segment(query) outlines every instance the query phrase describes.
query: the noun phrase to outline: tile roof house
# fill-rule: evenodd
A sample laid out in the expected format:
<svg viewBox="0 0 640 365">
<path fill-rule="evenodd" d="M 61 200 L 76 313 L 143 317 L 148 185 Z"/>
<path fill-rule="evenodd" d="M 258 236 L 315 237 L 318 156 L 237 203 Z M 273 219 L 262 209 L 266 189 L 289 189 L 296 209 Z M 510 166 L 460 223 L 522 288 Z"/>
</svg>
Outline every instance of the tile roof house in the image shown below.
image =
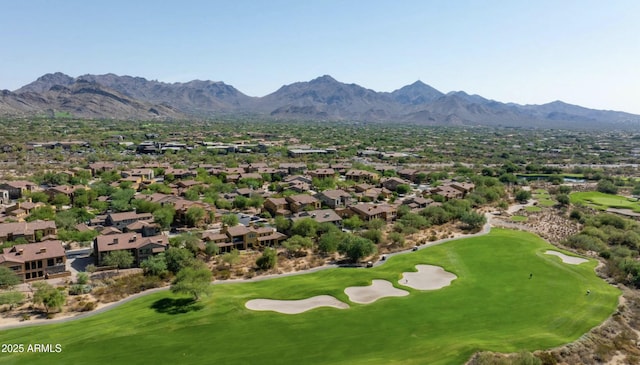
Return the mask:
<svg viewBox="0 0 640 365">
<path fill-rule="evenodd" d="M 264 202 L 264 209 L 268 211 L 272 216 L 281 215 L 288 215 L 291 213 L 289 209 L 289 204 L 285 198 L 267 198 Z"/>
<path fill-rule="evenodd" d="M 322 209 L 318 210 L 314 210 L 301 212 L 296 214 L 291 217 L 291 221 L 295 222 L 301 219 L 308 218 L 312 219 L 318 223 L 332 223 L 338 226 L 342 226 L 342 218 L 332 209 Z"/>
<path fill-rule="evenodd" d="M 57 229 L 55 221 L 47 221 L 38 220 L 30 222 L 20 222 L 0 223 L 0 242 L 14 241 L 18 238 L 22 237 L 29 242 L 35 242 L 40 238 L 50 236 L 55 236 L 57 233 Z"/>
<path fill-rule="evenodd" d="M 123 212 L 120 213 L 111 213 L 107 215 L 105 222 L 106 226 L 113 226 L 120 230 L 122 230 L 129 225 L 138 221 L 142 221 L 153 222 L 153 215 L 150 213 Z"/>
<path fill-rule="evenodd" d="M 19 180 L 21 181 L 13 181 L 5 182 L 0 184 L 0 189 L 7 190 L 9 193 L 9 199 L 20 199 L 25 192 L 33 192 L 38 189 L 38 185 L 34 183 L 27 181 Z"/>
<path fill-rule="evenodd" d="M 247 227 L 243 225 L 237 225 L 230 227 L 223 227 L 222 232 L 221 233 L 226 235 L 229 239 L 223 244 L 217 244 L 221 249 L 226 248 L 232 248 L 245 250 L 249 248 L 255 248 L 267 246 L 273 246 L 287 238 L 287 236 L 270 227 Z"/>
<path fill-rule="evenodd" d="M 350 203 L 352 199 L 350 194 L 343 190 L 338 189 L 336 190 L 326 190 L 319 193 L 315 195 L 322 203 L 334 209 L 338 207 L 344 207 Z"/>
<path fill-rule="evenodd" d="M 397 214 L 397 210 L 395 206 L 390 205 L 386 204 L 378 204 L 360 203 L 355 205 L 350 206 L 349 208 L 353 213 L 358 215 L 363 221 L 369 221 L 375 219 L 381 219 L 388 222 L 396 219 Z"/>
<path fill-rule="evenodd" d="M 0 265 L 10 269 L 24 281 L 39 280 L 56 277 L 69 276 L 70 272 L 66 270 L 66 257 L 64 248 L 61 241 L 54 240 L 35 243 L 17 245 L 3 249 L 0 255 Z"/>
<path fill-rule="evenodd" d="M 320 201 L 314 197 L 310 195 L 304 194 L 299 194 L 297 195 L 292 195 L 285 198 L 289 205 L 289 209 L 294 213 L 300 212 L 304 210 L 311 209 L 320 209 L 321 205 Z"/>
<path fill-rule="evenodd" d="M 130 232 L 126 233 L 105 235 L 100 235 L 95 238 L 93 246 L 96 263 L 98 265 L 102 265 L 105 256 L 109 253 L 114 251 L 125 250 L 130 252 L 134 259 L 134 264 L 137 266 L 146 259 L 151 256 L 165 251 L 168 247 L 168 237 L 164 235 L 160 235 L 145 237 L 135 232 Z"/>
</svg>

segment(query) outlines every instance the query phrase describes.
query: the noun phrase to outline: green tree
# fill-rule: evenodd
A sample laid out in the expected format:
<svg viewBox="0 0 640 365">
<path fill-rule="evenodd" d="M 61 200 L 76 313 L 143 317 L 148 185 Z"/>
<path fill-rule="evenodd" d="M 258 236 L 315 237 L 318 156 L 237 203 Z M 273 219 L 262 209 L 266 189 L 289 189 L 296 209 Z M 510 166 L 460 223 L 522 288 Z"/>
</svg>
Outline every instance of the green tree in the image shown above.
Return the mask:
<svg viewBox="0 0 640 365">
<path fill-rule="evenodd" d="M 152 256 L 141 262 L 140 266 L 143 270 L 145 275 L 159 276 L 163 276 L 167 273 L 168 269 L 167 267 L 167 263 L 165 259 L 164 253 L 160 253 L 160 254 Z"/>
<path fill-rule="evenodd" d="M 154 220 L 157 223 L 164 229 L 168 229 L 173 222 L 175 215 L 175 209 L 170 206 L 166 206 L 159 209 L 155 210 L 153 214 Z"/>
<path fill-rule="evenodd" d="M 298 255 L 303 253 L 307 249 L 313 247 L 313 241 L 311 238 L 298 235 L 295 235 L 282 242 L 282 246 L 286 249 L 289 255 Z"/>
<path fill-rule="evenodd" d="M 103 264 L 107 266 L 115 266 L 118 270 L 131 267 L 134 261 L 134 258 L 130 251 L 126 250 L 115 250 L 117 251 L 112 251 L 104 256 L 103 260 Z"/>
<path fill-rule="evenodd" d="M 291 221 L 283 216 L 279 215 L 275 217 L 274 221 L 277 231 L 284 233 L 288 231 L 291 227 Z"/>
<path fill-rule="evenodd" d="M 169 247 L 164 253 L 167 266 L 168 270 L 175 274 L 185 267 L 190 266 L 195 259 L 192 252 L 185 248 Z"/>
<path fill-rule="evenodd" d="M 237 215 L 232 213 L 230 213 L 222 216 L 222 223 L 227 226 L 232 227 L 238 225 L 239 221 L 239 219 Z"/>
<path fill-rule="evenodd" d="M 188 266 L 181 269 L 177 274 L 170 288 L 173 293 L 183 293 L 191 295 L 196 301 L 200 299 L 200 297 L 209 293 L 211 289 L 212 273 L 205 265 L 196 265 L 194 266 Z"/>
<path fill-rule="evenodd" d="M 570 199 L 568 195 L 566 194 L 559 194 L 556 199 L 561 205 L 566 206 L 570 204 Z"/>
<path fill-rule="evenodd" d="M 531 192 L 527 190 L 518 190 L 515 194 L 515 200 L 521 203 L 526 203 L 531 197 Z"/>
<path fill-rule="evenodd" d="M 614 195 L 618 193 L 618 188 L 612 181 L 608 180 L 600 180 L 597 185 L 597 191 L 607 194 L 611 194 Z"/>
<path fill-rule="evenodd" d="M 69 205 L 71 201 L 71 200 L 67 195 L 63 194 L 55 194 L 51 202 L 54 205 L 60 207 L 60 206 Z"/>
<path fill-rule="evenodd" d="M 315 237 L 318 227 L 318 222 L 311 218 L 307 217 L 298 220 L 294 222 L 291 228 L 291 232 L 295 235 L 298 235 L 304 237 Z"/>
<path fill-rule="evenodd" d="M 256 264 L 260 270 L 268 270 L 275 267 L 277 263 L 277 253 L 275 249 L 270 248 L 266 248 L 261 256 L 256 260 Z"/>
<path fill-rule="evenodd" d="M 220 250 L 219 246 L 216 243 L 212 242 L 207 242 L 205 246 L 205 255 L 206 253 L 208 259 L 218 254 Z"/>
<path fill-rule="evenodd" d="M 89 280 L 89 275 L 85 272 L 79 272 L 76 277 L 76 283 L 82 285 L 87 284 Z"/>
<path fill-rule="evenodd" d="M 188 208 L 185 214 L 185 217 L 187 225 L 194 227 L 200 225 L 206 214 L 205 210 L 201 207 L 197 206 L 193 206 Z"/>
<path fill-rule="evenodd" d="M 338 251 L 346 256 L 354 262 L 358 262 L 362 258 L 369 256 L 375 253 L 377 249 L 374 243 L 368 239 L 361 237 L 353 235 L 347 235 L 345 239 L 340 242 L 338 246 Z"/>
<path fill-rule="evenodd" d="M 486 217 L 482 214 L 472 211 L 463 213 L 459 220 L 471 229 L 477 229 L 483 226 L 486 222 Z"/>
<path fill-rule="evenodd" d="M 319 251 L 325 254 L 336 252 L 338 248 L 339 243 L 346 237 L 346 234 L 340 231 L 331 231 L 324 234 L 319 238 L 318 243 L 318 247 Z"/>
<path fill-rule="evenodd" d="M 51 285 L 43 281 L 34 283 L 33 286 L 36 290 L 33 297 L 33 302 L 36 304 L 40 304 L 44 305 L 47 314 L 52 309 L 59 309 L 63 306 L 66 301 L 66 294 L 63 290 L 59 290 L 55 288 Z"/>
<path fill-rule="evenodd" d="M 343 223 L 344 227 L 352 230 L 356 230 L 360 228 L 363 224 L 364 222 L 356 215 L 354 215 L 348 218 L 344 219 L 343 218 Z"/>
<path fill-rule="evenodd" d="M 30 215 L 25 219 L 28 223 L 29 222 L 37 220 L 55 220 L 56 216 L 54 209 L 50 206 L 41 206 L 43 207 L 39 207 L 32 210 Z"/>
<path fill-rule="evenodd" d="M 21 281 L 14 271 L 4 266 L 0 266 L 0 289 L 9 289 L 20 283 Z"/>
<path fill-rule="evenodd" d="M 9 305 L 9 309 L 13 309 L 15 305 L 18 305 L 22 303 L 25 299 L 25 295 L 22 293 L 18 291 L 7 291 L 9 292 L 4 292 L 0 293 L 0 305 Z"/>
</svg>

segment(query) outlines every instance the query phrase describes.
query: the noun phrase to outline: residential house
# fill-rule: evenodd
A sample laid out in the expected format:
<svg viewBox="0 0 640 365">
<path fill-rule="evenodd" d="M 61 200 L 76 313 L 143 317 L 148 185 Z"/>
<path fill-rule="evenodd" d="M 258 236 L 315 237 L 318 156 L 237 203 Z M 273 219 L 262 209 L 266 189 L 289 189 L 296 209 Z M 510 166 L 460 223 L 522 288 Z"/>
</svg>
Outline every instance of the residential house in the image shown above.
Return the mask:
<svg viewBox="0 0 640 365">
<path fill-rule="evenodd" d="M 288 216 L 291 212 L 289 209 L 289 204 L 285 198 L 270 198 L 265 199 L 263 206 L 265 210 L 266 210 L 273 216 L 279 215 L 283 215 Z"/>
<path fill-rule="evenodd" d="M 6 215 L 14 218 L 19 221 L 23 220 L 30 215 L 33 209 L 45 206 L 47 205 L 41 202 L 35 203 L 28 201 L 26 202 L 19 202 L 5 209 L 5 213 Z"/>
<path fill-rule="evenodd" d="M 396 191 L 399 185 L 410 185 L 410 182 L 396 177 L 389 177 L 391 178 L 386 178 L 381 181 L 382 186 L 387 189 L 391 191 Z"/>
<path fill-rule="evenodd" d="M 91 171 L 92 176 L 95 176 L 103 172 L 116 170 L 115 169 L 115 164 L 111 163 L 103 162 L 98 162 L 90 164 L 88 166 Z"/>
<path fill-rule="evenodd" d="M 144 182 L 151 182 L 154 178 L 154 170 L 149 168 L 142 168 L 140 169 L 134 169 L 126 171 L 122 171 L 121 173 L 122 177 L 126 178 L 132 176 L 137 176 L 142 178 Z"/>
<path fill-rule="evenodd" d="M 22 198 L 23 194 L 26 192 L 33 192 L 37 190 L 38 186 L 32 182 L 26 181 L 11 181 L 0 184 L 0 189 L 9 191 L 9 199 L 18 199 Z"/>
<path fill-rule="evenodd" d="M 336 190 L 326 190 L 315 195 L 315 197 L 321 201 L 325 205 L 333 209 L 340 207 L 344 207 L 349 204 L 350 204 L 352 199 L 351 194 L 343 190 L 338 189 Z"/>
<path fill-rule="evenodd" d="M 397 211 L 396 207 L 388 204 L 359 203 L 355 205 L 348 207 L 352 212 L 360 217 L 364 221 L 370 221 L 374 219 L 381 219 L 388 222 L 395 220 L 397 215 Z"/>
<path fill-rule="evenodd" d="M 19 238 L 23 238 L 30 242 L 34 242 L 42 240 L 44 238 L 55 236 L 57 234 L 57 230 L 55 221 L 47 221 L 38 220 L 30 222 L 20 222 L 0 223 L 0 242 L 14 241 Z"/>
<path fill-rule="evenodd" d="M 355 170 L 350 170 L 346 172 L 345 177 L 346 180 L 358 182 L 368 182 L 370 183 L 378 180 L 379 175 L 375 173 L 369 171 L 361 170 L 353 169 Z"/>
<path fill-rule="evenodd" d="M 460 191 L 463 193 L 464 198 L 467 194 L 475 189 L 475 184 L 467 182 L 453 182 L 449 184 L 451 187 Z"/>
<path fill-rule="evenodd" d="M 61 241 L 57 240 L 49 240 L 41 242 L 16 245 L 2 250 L 2 254 L 0 254 L 0 265 L 11 269 L 23 282 L 35 280 L 41 280 L 56 277 L 70 276 L 70 272 L 66 270 L 66 257 L 64 248 Z"/>
<path fill-rule="evenodd" d="M 406 199 L 402 202 L 403 205 L 407 205 L 410 209 L 415 210 L 424 209 L 430 204 L 434 202 L 432 199 L 425 198 L 417 196 L 418 197 L 413 197 Z"/>
<path fill-rule="evenodd" d="M 111 252 L 124 250 L 130 252 L 134 259 L 134 265 L 137 266 L 143 261 L 152 256 L 165 251 L 168 247 L 168 237 L 164 235 L 160 235 L 145 237 L 135 232 L 129 232 L 125 233 L 104 235 L 97 236 L 94 240 L 94 249 L 95 261 L 97 265 L 103 265 L 104 257 Z"/>
<path fill-rule="evenodd" d="M 321 206 L 321 202 L 313 196 L 305 194 L 299 194 L 297 195 L 292 195 L 285 198 L 289 205 L 289 210 L 294 213 L 297 213 L 306 210 L 319 209 Z"/>
<path fill-rule="evenodd" d="M 106 226 L 112 226 L 122 231 L 126 227 L 131 224 L 138 221 L 144 221 L 153 222 L 153 215 L 150 213 L 123 212 L 122 212 L 120 213 L 111 213 L 107 215 L 105 222 Z"/>
<path fill-rule="evenodd" d="M 319 223 L 332 223 L 339 227 L 343 226 L 342 225 L 342 218 L 332 209 L 323 209 L 319 210 L 314 210 L 301 212 L 294 215 L 290 218 L 292 222 L 295 222 L 302 219 L 306 218 L 310 218 Z"/>
<path fill-rule="evenodd" d="M 286 169 L 290 175 L 296 174 L 300 174 L 304 173 L 307 169 L 307 167 L 305 163 L 281 163 L 278 168 L 285 169 Z"/>
<path fill-rule="evenodd" d="M 287 238 L 287 236 L 278 232 L 273 228 L 269 227 L 247 227 L 243 225 L 237 225 L 230 227 L 223 227 L 222 232 L 221 233 L 226 235 L 228 239 L 227 243 L 232 243 L 229 245 L 219 245 L 219 247 L 227 247 L 245 250 L 251 248 L 255 248 L 267 246 L 272 246 L 276 245 Z"/>
<path fill-rule="evenodd" d="M 453 199 L 462 199 L 464 196 L 464 192 L 451 186 L 452 185 L 443 185 L 434 188 L 429 191 L 431 192 L 429 193 L 443 196 L 446 200 Z"/>
<path fill-rule="evenodd" d="M 76 191 L 81 189 L 85 191 L 86 187 L 81 185 L 72 186 L 64 185 L 57 186 L 51 187 L 45 190 L 45 192 L 52 201 L 56 195 L 64 195 L 69 198 L 71 202 L 73 202 L 73 198 Z"/>
<path fill-rule="evenodd" d="M 332 168 L 321 168 L 323 169 L 318 169 L 310 171 L 308 173 L 312 178 L 323 179 L 328 178 L 332 178 L 336 175 L 336 171 Z"/>
<path fill-rule="evenodd" d="M 413 169 L 402 169 L 397 171 L 398 176 L 403 179 L 410 181 L 414 181 L 415 177 L 418 172 L 417 170 Z"/>
<path fill-rule="evenodd" d="M 11 200 L 9 196 L 9 192 L 8 190 L 0 189 L 0 204 L 8 204 L 12 201 Z"/>
</svg>

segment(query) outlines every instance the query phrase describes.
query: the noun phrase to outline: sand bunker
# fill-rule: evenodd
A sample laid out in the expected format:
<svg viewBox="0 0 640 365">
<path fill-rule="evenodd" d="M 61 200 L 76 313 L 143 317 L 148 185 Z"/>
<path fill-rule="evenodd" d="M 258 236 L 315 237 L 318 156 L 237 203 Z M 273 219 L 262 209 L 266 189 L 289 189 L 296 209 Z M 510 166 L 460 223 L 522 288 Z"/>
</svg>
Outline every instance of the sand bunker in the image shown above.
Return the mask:
<svg viewBox="0 0 640 365">
<path fill-rule="evenodd" d="M 446 271 L 442 268 L 438 266 L 428 265 L 416 265 L 417 272 L 404 272 L 401 280 L 398 281 L 399 284 L 419 290 L 436 290 L 450 285 L 453 280 L 458 277 L 454 274 Z"/>
<path fill-rule="evenodd" d="M 352 302 L 363 304 L 367 304 L 372 303 L 381 298 L 388 297 L 397 297 L 409 295 L 409 292 L 393 287 L 391 282 L 384 280 L 373 280 L 371 286 L 359 287 L 347 287 L 344 291 Z"/>
<path fill-rule="evenodd" d="M 344 309 L 349 308 L 349 305 L 340 301 L 334 297 L 327 295 L 322 295 L 300 300 L 281 300 L 259 299 L 250 300 L 244 305 L 249 309 L 259 311 L 274 311 L 285 314 L 297 314 L 320 307 L 332 307 L 340 309 Z"/>
<path fill-rule="evenodd" d="M 588 261 L 588 260 L 581 258 L 566 255 L 560 252 L 551 250 L 546 250 L 545 254 L 557 256 L 565 263 L 575 265 L 577 265 Z"/>
</svg>

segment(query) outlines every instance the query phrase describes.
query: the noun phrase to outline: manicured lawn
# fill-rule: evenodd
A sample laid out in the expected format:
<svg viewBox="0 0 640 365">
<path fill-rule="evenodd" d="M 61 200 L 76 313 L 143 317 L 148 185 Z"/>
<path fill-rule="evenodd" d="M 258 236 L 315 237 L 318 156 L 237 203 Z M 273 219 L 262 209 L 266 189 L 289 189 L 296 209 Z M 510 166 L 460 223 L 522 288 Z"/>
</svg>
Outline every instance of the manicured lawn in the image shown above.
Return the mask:
<svg viewBox="0 0 640 365">
<path fill-rule="evenodd" d="M 606 194 L 599 192 L 575 192 L 570 194 L 570 200 L 572 204 L 582 203 L 600 210 L 605 210 L 609 208 L 630 209 L 636 212 L 640 212 L 640 205 L 637 200 L 617 195 Z"/>
<path fill-rule="evenodd" d="M 572 341 L 603 321 L 616 309 L 619 291 L 595 276 L 593 260 L 577 266 L 565 264 L 557 257 L 544 254 L 551 246 L 538 237 L 525 232 L 495 229 L 489 235 L 450 242 L 408 254 L 391 257 L 384 265 L 369 269 L 329 269 L 317 273 L 256 282 L 216 285 L 212 296 L 192 305 L 189 300 L 163 292 L 152 294 L 100 315 L 68 323 L 3 331 L 0 335 L 1 343 L 50 343 L 63 345 L 60 354 L 43 353 L 1 354 L 0 363 L 33 364 L 387 364 L 462 364 L 476 350 L 509 352 L 550 348 Z M 372 279 L 386 279 L 397 285 L 402 272 L 424 263 L 439 265 L 459 276 L 448 288 L 427 292 L 412 290 L 410 296 L 383 299 L 368 305 L 351 304 L 344 292 L 346 286 L 369 284 Z M 322 308 L 296 315 L 250 311 L 243 306 L 246 301 L 255 298 L 300 299 L 327 293 L 349 304 L 349 309 Z"/>
<path fill-rule="evenodd" d="M 523 208 L 525 209 L 525 211 L 533 213 L 537 212 L 541 212 L 542 210 L 543 209 L 537 206 L 527 206 Z"/>
<path fill-rule="evenodd" d="M 527 220 L 527 217 L 525 216 L 515 215 L 511 217 L 511 221 L 516 222 L 523 222 Z"/>
</svg>

